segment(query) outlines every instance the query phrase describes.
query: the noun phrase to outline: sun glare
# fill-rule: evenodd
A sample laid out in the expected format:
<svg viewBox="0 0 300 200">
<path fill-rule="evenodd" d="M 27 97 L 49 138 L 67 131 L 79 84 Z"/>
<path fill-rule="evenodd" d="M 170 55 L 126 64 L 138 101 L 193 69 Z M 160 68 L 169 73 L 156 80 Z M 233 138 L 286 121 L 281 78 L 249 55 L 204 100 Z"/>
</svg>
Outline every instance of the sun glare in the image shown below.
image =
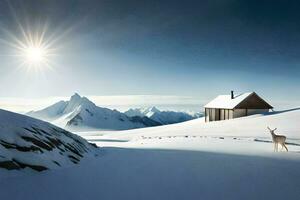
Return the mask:
<svg viewBox="0 0 300 200">
<path fill-rule="evenodd" d="M 44 49 L 41 47 L 27 47 L 29 48 L 25 49 L 25 55 L 26 59 L 29 63 L 33 63 L 37 64 L 45 61 L 45 59 L 47 55 L 45 49 Z"/>
<path fill-rule="evenodd" d="M 17 36 L 6 31 L 8 37 L 12 40 L 2 40 L 0 41 L 12 47 L 12 52 L 11 56 L 15 56 L 17 58 L 17 62 L 19 62 L 19 68 L 24 68 L 29 71 L 33 70 L 39 72 L 47 68 L 53 69 L 52 66 L 54 62 L 53 59 L 56 54 L 56 48 L 53 47 L 55 42 L 56 38 L 51 35 L 50 36 L 46 34 L 47 26 L 41 27 L 40 29 L 36 29 L 24 28 L 19 23 L 20 27 L 20 32 L 22 37 L 17 37 Z"/>
<path fill-rule="evenodd" d="M 12 55 L 17 57 L 19 62 L 20 62 L 19 67 L 29 69 L 27 70 L 35 69 L 39 71 L 43 70 L 46 68 L 51 68 L 52 70 L 52 65 L 50 64 L 50 60 L 53 60 L 53 56 L 56 55 L 54 52 L 51 41 L 45 41 L 44 36 L 45 33 L 43 32 L 39 34 L 34 33 L 30 32 L 23 32 L 24 37 L 23 40 L 15 38 L 14 36 L 14 42 L 9 42 L 8 44 L 14 48 L 14 54 L 12 54 Z"/>
</svg>

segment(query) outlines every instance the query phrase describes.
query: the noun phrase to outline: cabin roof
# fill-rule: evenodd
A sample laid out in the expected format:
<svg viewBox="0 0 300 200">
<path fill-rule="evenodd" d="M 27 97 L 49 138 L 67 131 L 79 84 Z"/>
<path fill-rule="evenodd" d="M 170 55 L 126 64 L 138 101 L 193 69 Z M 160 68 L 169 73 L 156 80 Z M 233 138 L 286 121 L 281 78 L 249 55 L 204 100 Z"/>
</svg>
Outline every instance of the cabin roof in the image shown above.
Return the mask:
<svg viewBox="0 0 300 200">
<path fill-rule="evenodd" d="M 238 106 L 241 106 L 242 104 L 243 108 L 247 108 L 247 104 L 249 104 L 249 108 L 267 109 L 271 109 L 274 108 L 270 105 L 260 97 L 254 92 L 246 92 L 248 93 L 243 93 L 237 96 L 236 96 L 232 99 L 231 100 L 231 95 L 220 95 L 204 106 L 206 108 L 214 108 L 229 109 L 242 108 Z M 253 106 L 253 98 L 257 103 L 257 107 Z M 246 101 L 248 100 L 252 101 L 250 102 Z M 250 104 L 251 102 L 251 106 Z"/>
</svg>

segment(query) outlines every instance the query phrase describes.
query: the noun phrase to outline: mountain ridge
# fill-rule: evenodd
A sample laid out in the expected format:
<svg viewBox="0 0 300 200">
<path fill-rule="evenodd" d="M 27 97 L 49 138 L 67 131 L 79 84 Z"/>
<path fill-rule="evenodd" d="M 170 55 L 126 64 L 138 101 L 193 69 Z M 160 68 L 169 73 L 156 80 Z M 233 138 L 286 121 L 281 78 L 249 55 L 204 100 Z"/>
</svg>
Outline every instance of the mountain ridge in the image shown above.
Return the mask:
<svg viewBox="0 0 300 200">
<path fill-rule="evenodd" d="M 153 126 L 161 125 L 160 123 L 148 118 L 140 117 L 130 117 L 125 114 L 120 112 L 116 110 L 112 110 L 107 108 L 99 107 L 87 98 L 86 97 L 82 97 L 77 93 L 73 94 L 69 101 L 61 101 L 47 107 L 43 109 L 38 111 L 34 111 L 27 113 L 27 115 L 50 122 L 61 127 L 66 128 L 70 130 L 85 130 L 92 129 L 115 130 L 123 130 Z"/>
<path fill-rule="evenodd" d="M 132 108 L 123 113 L 125 113 L 127 115 L 132 117 L 134 116 L 145 117 L 145 116 L 164 125 L 169 124 L 179 123 L 182 122 L 187 121 L 198 118 L 204 116 L 198 113 L 192 115 L 185 112 L 167 111 L 162 111 L 157 108 L 154 106 L 151 107 L 141 108 Z"/>
</svg>

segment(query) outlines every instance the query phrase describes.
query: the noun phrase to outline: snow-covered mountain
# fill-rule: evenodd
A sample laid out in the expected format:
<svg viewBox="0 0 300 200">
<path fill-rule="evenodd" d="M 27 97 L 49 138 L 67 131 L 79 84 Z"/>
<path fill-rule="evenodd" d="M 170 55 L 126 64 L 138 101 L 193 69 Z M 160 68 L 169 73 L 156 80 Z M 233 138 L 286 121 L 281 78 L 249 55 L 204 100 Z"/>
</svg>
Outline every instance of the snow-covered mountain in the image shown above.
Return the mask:
<svg viewBox="0 0 300 200">
<path fill-rule="evenodd" d="M 96 147 L 92 145 L 82 138 L 46 122 L 23 115 L 18 114 L 3 110 L 0 110 L 0 168 L 4 168 L 10 170 L 16 169 L 17 170 L 28 168 L 38 171 L 42 171 L 48 169 L 62 167 L 79 163 L 84 157 L 94 156 Z"/>
<path fill-rule="evenodd" d="M 134 116 L 147 117 L 162 124 L 172 124 L 186 121 L 201 117 L 201 116 L 203 116 L 198 113 L 197 113 L 194 115 L 189 114 L 184 112 L 166 111 L 161 111 L 155 107 L 149 107 L 147 108 L 143 108 L 129 109 L 129 110 L 125 112 L 125 114 L 131 117 Z"/>
<path fill-rule="evenodd" d="M 39 111 L 31 112 L 27 113 L 27 115 L 37 118 L 45 120 L 61 127 L 73 130 L 101 129 L 106 130 L 122 130 L 138 128 L 161 125 L 160 123 L 149 118 L 145 116 L 138 116 L 130 117 L 125 114 L 118 111 L 100 107 L 96 106 L 95 104 L 85 97 L 81 97 L 79 94 L 75 93 L 70 99 L 69 101 L 61 101 L 44 109 Z"/>
</svg>

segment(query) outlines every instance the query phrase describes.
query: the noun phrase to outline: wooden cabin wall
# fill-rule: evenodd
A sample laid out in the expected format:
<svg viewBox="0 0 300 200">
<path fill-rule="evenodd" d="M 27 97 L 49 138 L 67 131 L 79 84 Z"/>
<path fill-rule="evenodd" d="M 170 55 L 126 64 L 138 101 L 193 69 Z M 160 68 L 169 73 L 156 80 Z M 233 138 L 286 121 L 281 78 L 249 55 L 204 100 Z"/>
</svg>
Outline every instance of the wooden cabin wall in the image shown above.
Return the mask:
<svg viewBox="0 0 300 200">
<path fill-rule="evenodd" d="M 221 109 L 209 108 L 205 108 L 205 120 L 206 122 L 215 121 L 232 119 L 247 116 L 257 114 L 261 114 L 269 112 L 269 109 L 233 109 L 235 110 L 227 109 Z"/>
<path fill-rule="evenodd" d="M 247 116 L 247 110 L 245 109 L 234 109 L 233 117 L 235 118 L 244 117 L 242 116 Z"/>
<path fill-rule="evenodd" d="M 233 110 L 229 109 L 221 109 L 209 108 L 205 108 L 205 120 L 206 122 L 213 121 L 225 120 L 232 119 L 234 118 L 234 114 Z"/>
<path fill-rule="evenodd" d="M 247 112 L 248 110 L 248 115 L 261 114 L 269 112 L 269 109 L 248 109 Z"/>
</svg>

